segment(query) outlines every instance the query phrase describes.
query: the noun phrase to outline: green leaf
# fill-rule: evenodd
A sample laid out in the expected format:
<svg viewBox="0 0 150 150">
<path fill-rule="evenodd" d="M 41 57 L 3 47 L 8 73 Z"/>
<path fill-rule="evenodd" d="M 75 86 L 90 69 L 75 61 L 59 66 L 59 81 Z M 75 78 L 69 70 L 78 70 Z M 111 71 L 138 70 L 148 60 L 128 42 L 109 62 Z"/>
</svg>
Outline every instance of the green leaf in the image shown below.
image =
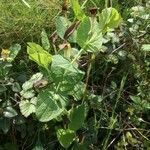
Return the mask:
<svg viewBox="0 0 150 150">
<path fill-rule="evenodd" d="M 52 55 L 51 55 L 46 51 L 39 45 L 34 43 L 28 43 L 27 52 L 29 54 L 29 58 L 35 62 L 40 66 L 44 67 L 44 68 L 48 69 L 48 67 L 52 60 Z"/>
<path fill-rule="evenodd" d="M 74 12 L 75 17 L 79 20 L 81 20 L 85 18 L 86 16 L 80 5 L 78 0 L 70 0 L 71 6 Z"/>
<path fill-rule="evenodd" d="M 11 61 L 13 61 L 21 49 L 21 46 L 19 44 L 15 44 L 13 45 L 9 48 L 10 50 L 10 55 Z"/>
<path fill-rule="evenodd" d="M 36 107 L 36 115 L 39 120 L 39 121 L 44 122 L 50 121 L 51 120 L 59 116 L 64 111 L 66 104 L 66 98 L 64 96 L 56 94 L 48 90 L 47 91 L 43 91 L 39 93 Z"/>
<path fill-rule="evenodd" d="M 146 52 L 150 52 L 150 44 L 143 44 L 141 48 L 142 51 Z"/>
<path fill-rule="evenodd" d="M 37 145 L 31 150 L 44 150 L 43 146 L 39 145 Z"/>
<path fill-rule="evenodd" d="M 43 48 L 48 51 L 49 51 L 50 47 L 50 43 L 46 32 L 43 28 L 41 35 L 41 39 Z"/>
<path fill-rule="evenodd" d="M 83 48 L 87 43 L 87 42 L 89 38 L 89 34 L 91 27 L 91 22 L 89 17 L 85 17 L 80 24 L 77 30 L 77 42 L 79 45 L 79 46 Z"/>
<path fill-rule="evenodd" d="M 59 129 L 57 132 L 57 137 L 60 143 L 64 148 L 68 148 L 72 143 L 74 141 L 75 137 L 76 136 L 74 131 L 68 129 L 64 130 L 65 129 Z"/>
<path fill-rule="evenodd" d="M 139 96 L 130 96 L 131 100 L 135 103 L 137 104 L 141 104 L 141 100 Z"/>
<path fill-rule="evenodd" d="M 58 17 L 56 20 L 56 25 L 55 23 L 57 33 L 61 39 L 64 39 L 64 35 L 66 31 L 68 26 L 70 23 L 70 22 L 67 18 L 60 16 L 62 17 Z"/>
<path fill-rule="evenodd" d="M 35 146 L 32 150 L 44 150 L 44 148 L 40 141 L 37 141 L 36 145 Z"/>
<path fill-rule="evenodd" d="M 12 91 L 16 92 L 20 92 L 21 90 L 21 88 L 18 82 L 14 82 L 12 86 Z"/>
<path fill-rule="evenodd" d="M 122 20 L 121 16 L 120 15 L 116 9 L 114 8 L 104 8 L 106 9 L 102 10 L 101 14 L 99 15 L 99 19 L 100 27 L 103 32 L 107 32 L 109 29 L 116 28 L 118 27 Z"/>
<path fill-rule="evenodd" d="M 22 90 L 20 93 L 23 98 L 28 99 L 32 98 L 36 95 L 35 94 L 34 90 L 26 91 Z"/>
<path fill-rule="evenodd" d="M 58 85 L 59 83 L 60 90 L 64 92 L 70 91 L 73 90 L 75 85 L 83 79 L 83 75 L 84 75 L 82 71 L 79 70 L 79 69 L 69 62 L 70 61 L 64 58 L 60 55 L 54 55 L 53 57 L 53 61 L 51 67 L 52 73 L 51 77 L 52 75 L 53 80 L 54 80 L 56 85 Z"/>
<path fill-rule="evenodd" d="M 76 107 L 77 108 L 72 108 L 72 109 L 69 116 L 70 120 L 70 122 L 68 126 L 70 130 L 74 130 L 75 131 L 79 129 L 81 127 L 82 127 L 83 124 L 86 117 L 86 112 L 85 105 L 83 104 Z"/>
<path fill-rule="evenodd" d="M 17 113 L 15 109 L 10 106 L 9 106 L 5 108 L 3 114 L 5 117 L 10 118 L 17 116 Z"/>
<path fill-rule="evenodd" d="M 5 134 L 9 131 L 10 127 L 11 124 L 9 119 L 7 118 L 0 118 L 0 128 Z"/>
<path fill-rule="evenodd" d="M 88 51 L 92 52 L 96 52 L 100 50 L 102 45 L 102 33 L 99 26 L 98 22 L 96 20 L 92 20 L 94 22 L 91 22 L 91 20 L 89 17 L 85 17 L 87 18 L 84 18 L 82 22 L 80 24 L 77 30 L 77 42 L 79 45 L 79 46 Z"/>
<path fill-rule="evenodd" d="M 26 117 L 27 117 L 31 114 L 35 112 L 35 106 L 37 99 L 38 98 L 32 98 L 31 101 L 26 100 L 22 100 L 19 105 L 20 109 L 20 110 L 23 116 L 24 115 Z"/>
</svg>

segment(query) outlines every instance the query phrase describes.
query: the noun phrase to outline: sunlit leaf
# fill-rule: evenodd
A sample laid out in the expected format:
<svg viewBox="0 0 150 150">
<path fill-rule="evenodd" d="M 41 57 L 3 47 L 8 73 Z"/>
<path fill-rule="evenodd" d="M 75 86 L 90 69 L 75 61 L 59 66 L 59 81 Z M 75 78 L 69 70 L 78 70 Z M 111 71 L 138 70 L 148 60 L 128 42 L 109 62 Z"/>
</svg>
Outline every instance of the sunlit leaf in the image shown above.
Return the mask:
<svg viewBox="0 0 150 150">
<path fill-rule="evenodd" d="M 43 67 L 47 69 L 52 60 L 52 56 L 39 45 L 34 43 L 28 43 L 27 52 L 29 54 L 29 58 L 38 64 L 38 65 Z"/>
<path fill-rule="evenodd" d="M 83 17 L 87 17 L 86 16 L 80 5 L 78 0 L 70 0 L 71 6 L 74 12 L 75 17 L 79 20 L 81 20 L 85 18 Z"/>
<path fill-rule="evenodd" d="M 57 137 L 60 143 L 64 148 L 68 148 L 74 140 L 75 136 L 75 132 L 71 130 L 67 129 L 66 130 L 62 129 L 59 129 L 57 132 Z"/>
</svg>

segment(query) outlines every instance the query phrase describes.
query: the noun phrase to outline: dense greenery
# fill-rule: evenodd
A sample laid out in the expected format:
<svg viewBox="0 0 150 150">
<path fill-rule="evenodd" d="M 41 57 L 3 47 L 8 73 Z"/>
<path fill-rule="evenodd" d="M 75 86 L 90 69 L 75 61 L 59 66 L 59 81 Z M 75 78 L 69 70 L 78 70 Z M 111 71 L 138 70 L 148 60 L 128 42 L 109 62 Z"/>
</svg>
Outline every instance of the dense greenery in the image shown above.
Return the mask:
<svg viewBox="0 0 150 150">
<path fill-rule="evenodd" d="M 150 50 L 150 3 L 145 1 L 127 0 L 120 1 L 118 0 L 82 0 L 79 4 L 78 0 L 51 1 L 45 0 L 34 1 L 34 0 L 27 1 L 23 0 L 20 2 L 15 1 L 11 3 L 2 0 L 0 3 L 1 12 L 0 23 L 0 44 L 1 49 L 0 66 L 0 150 L 17 150 L 21 149 L 25 150 L 36 149 L 42 150 L 46 149 L 50 150 L 57 149 L 86 150 L 90 149 L 103 150 L 111 149 L 122 150 L 133 149 L 149 150 L 150 146 L 150 119 L 149 115 L 150 111 Z"/>
</svg>

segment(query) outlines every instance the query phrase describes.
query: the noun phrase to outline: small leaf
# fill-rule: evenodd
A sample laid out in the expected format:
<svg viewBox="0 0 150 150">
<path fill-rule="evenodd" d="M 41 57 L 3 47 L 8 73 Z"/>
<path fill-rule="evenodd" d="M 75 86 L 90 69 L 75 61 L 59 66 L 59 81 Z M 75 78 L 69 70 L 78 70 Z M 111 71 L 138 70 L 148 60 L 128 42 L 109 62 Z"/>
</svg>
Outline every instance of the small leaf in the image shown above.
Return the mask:
<svg viewBox="0 0 150 150">
<path fill-rule="evenodd" d="M 27 53 L 29 54 L 29 58 L 34 61 L 40 66 L 44 67 L 44 68 L 48 69 L 48 67 L 52 60 L 52 56 L 39 45 L 34 43 L 28 43 L 29 46 L 27 48 Z"/>
<path fill-rule="evenodd" d="M 99 19 L 100 27 L 103 32 L 107 32 L 107 30 L 109 30 L 111 28 L 117 28 L 119 25 L 122 19 L 120 15 L 116 9 L 114 8 L 105 8 L 99 16 Z"/>
<path fill-rule="evenodd" d="M 35 105 L 29 101 L 27 100 L 22 100 L 19 105 L 20 109 L 20 110 L 23 116 L 24 115 L 26 117 L 27 117 L 31 114 L 35 112 Z M 35 100 L 36 101 L 36 98 L 33 99 L 32 97 L 32 101 Z M 35 103 L 36 103 L 37 102 L 35 102 Z"/>
<path fill-rule="evenodd" d="M 131 100 L 135 103 L 137 104 L 141 104 L 141 100 L 139 96 L 130 96 Z"/>
<path fill-rule="evenodd" d="M 10 106 L 9 106 L 5 108 L 3 113 L 5 117 L 10 118 L 17 116 L 17 113 L 15 109 Z"/>
<path fill-rule="evenodd" d="M 150 44 L 143 44 L 141 48 L 142 51 L 146 52 L 150 52 Z"/>
<path fill-rule="evenodd" d="M 67 148 L 71 145 L 75 138 L 75 132 L 71 130 L 67 129 L 65 130 L 63 129 L 59 129 L 57 132 L 57 137 L 61 145 L 65 148 Z"/>
<path fill-rule="evenodd" d="M 10 49 L 10 55 L 11 61 L 13 61 L 21 49 L 21 46 L 19 44 L 15 44 L 11 46 Z"/>
<path fill-rule="evenodd" d="M 26 91 L 22 90 L 20 93 L 23 98 L 28 99 L 33 98 L 35 95 L 34 90 Z"/>
<path fill-rule="evenodd" d="M 46 32 L 43 28 L 41 35 L 42 45 L 45 50 L 49 51 L 50 47 L 50 43 Z"/>
<path fill-rule="evenodd" d="M 41 145 L 37 145 L 31 150 L 44 150 L 43 146 Z"/>
<path fill-rule="evenodd" d="M 12 86 L 12 91 L 16 92 L 20 92 L 21 90 L 21 88 L 19 84 L 20 83 L 14 82 Z"/>
<path fill-rule="evenodd" d="M 86 112 L 85 105 L 83 104 L 79 106 L 78 106 L 75 108 L 74 108 L 71 110 L 69 118 L 70 118 L 70 122 L 68 126 L 70 130 L 74 130 L 75 131 L 79 129 L 81 127 L 82 127 L 83 124 L 86 116 Z"/>
</svg>

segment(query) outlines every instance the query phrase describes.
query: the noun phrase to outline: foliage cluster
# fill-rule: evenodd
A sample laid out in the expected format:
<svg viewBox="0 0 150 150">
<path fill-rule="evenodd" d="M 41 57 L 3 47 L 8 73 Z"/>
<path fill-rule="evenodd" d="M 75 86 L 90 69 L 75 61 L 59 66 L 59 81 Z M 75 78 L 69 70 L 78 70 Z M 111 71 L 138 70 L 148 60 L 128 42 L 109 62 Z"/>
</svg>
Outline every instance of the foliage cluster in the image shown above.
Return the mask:
<svg viewBox="0 0 150 150">
<path fill-rule="evenodd" d="M 120 2 L 116 0 L 111 3 L 107 1 L 102 1 L 103 6 L 99 4 L 97 0 L 85 1 L 79 4 L 78 0 L 72 0 L 68 1 L 64 1 L 65 8 L 55 20 L 56 31 L 50 36 L 46 32 L 47 27 L 41 31 L 41 41 L 37 44 L 32 41 L 27 43 L 27 56 L 26 60 L 21 59 L 19 54 L 24 54 L 20 44 L 12 44 L 9 49 L 2 49 L 0 60 L 0 140 L 0 149 L 4 150 L 13 149 L 31 149 L 35 150 L 54 149 L 82 150 L 93 149 L 101 150 L 112 149 L 120 150 L 127 149 L 141 149 L 145 150 L 150 148 L 150 137 L 149 133 L 150 119 L 149 115 L 150 111 L 150 86 L 149 82 L 150 64 L 150 40 L 149 36 L 150 30 L 149 22 L 150 18 L 150 2 L 138 2 L 132 1 L 133 5 L 129 7 L 129 1 L 127 0 Z M 25 1 L 25 6 L 30 7 Z"/>
</svg>

